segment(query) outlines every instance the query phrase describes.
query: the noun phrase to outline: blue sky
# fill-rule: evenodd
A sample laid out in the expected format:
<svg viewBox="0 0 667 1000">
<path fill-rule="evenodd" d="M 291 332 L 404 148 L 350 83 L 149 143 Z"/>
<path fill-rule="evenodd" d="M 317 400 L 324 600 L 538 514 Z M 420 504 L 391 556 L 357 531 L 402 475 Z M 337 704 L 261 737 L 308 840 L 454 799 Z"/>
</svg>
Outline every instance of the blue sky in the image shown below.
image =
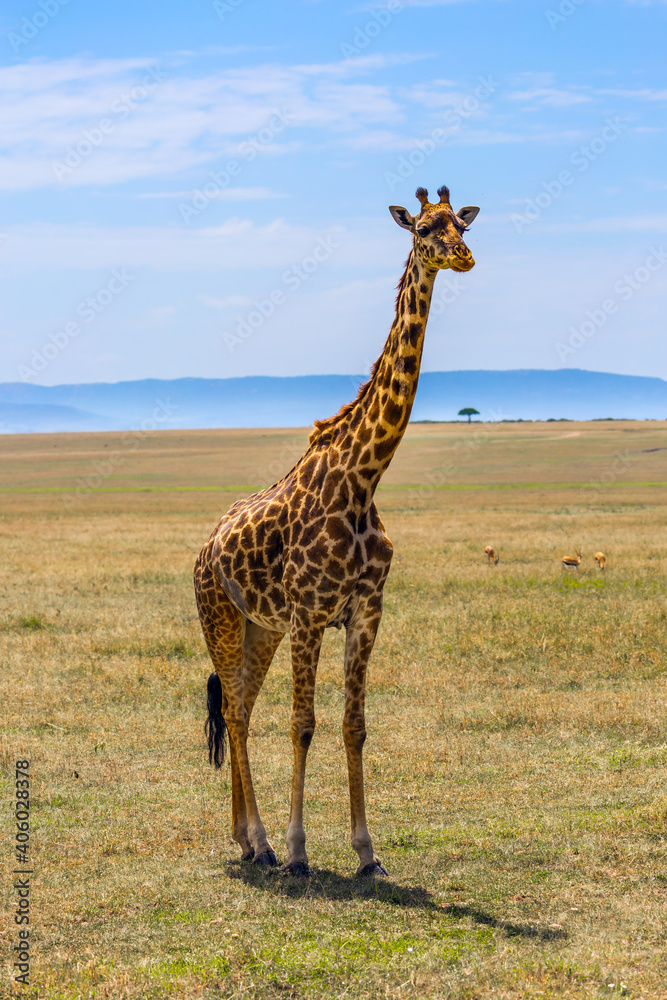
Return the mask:
<svg viewBox="0 0 667 1000">
<path fill-rule="evenodd" d="M 244 0 L 85 3 L 81 0 L 6 0 L 0 19 L 0 107 L 3 147 L 0 157 L 1 381 L 27 380 L 44 384 L 190 376 L 222 377 L 255 374 L 363 373 L 380 352 L 393 315 L 394 290 L 409 248 L 409 236 L 391 221 L 389 203 L 416 210 L 415 187 L 450 185 L 454 206 L 479 205 L 482 211 L 467 236 L 478 266 L 468 275 L 439 275 L 424 356 L 425 370 L 573 367 L 666 378 L 667 227 L 665 31 L 667 3 L 624 0 L 388 0 L 386 4 Z"/>
</svg>

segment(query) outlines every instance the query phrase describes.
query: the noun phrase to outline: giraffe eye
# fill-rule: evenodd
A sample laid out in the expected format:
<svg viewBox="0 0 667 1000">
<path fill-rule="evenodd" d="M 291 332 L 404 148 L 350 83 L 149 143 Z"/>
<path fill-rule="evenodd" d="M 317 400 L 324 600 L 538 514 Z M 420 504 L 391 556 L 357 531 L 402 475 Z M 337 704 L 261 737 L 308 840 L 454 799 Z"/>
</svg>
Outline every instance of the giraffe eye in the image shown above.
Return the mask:
<svg viewBox="0 0 667 1000">
<path fill-rule="evenodd" d="M 417 232 L 420 237 L 424 237 L 428 235 L 429 231 L 428 227 L 418 227 Z"/>
</svg>

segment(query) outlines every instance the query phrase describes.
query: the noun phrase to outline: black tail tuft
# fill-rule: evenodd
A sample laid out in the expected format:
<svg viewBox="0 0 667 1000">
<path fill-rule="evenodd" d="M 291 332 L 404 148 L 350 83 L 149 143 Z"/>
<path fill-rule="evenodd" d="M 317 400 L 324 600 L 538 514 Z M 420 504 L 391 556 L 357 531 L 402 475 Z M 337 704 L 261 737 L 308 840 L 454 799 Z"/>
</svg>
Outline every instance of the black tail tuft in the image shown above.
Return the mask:
<svg viewBox="0 0 667 1000">
<path fill-rule="evenodd" d="M 209 763 L 214 764 L 216 769 L 220 768 L 224 761 L 226 725 L 222 713 L 223 694 L 220 679 L 214 671 L 209 677 L 207 685 L 207 702 L 208 718 L 205 724 L 205 732 L 208 736 Z"/>
</svg>

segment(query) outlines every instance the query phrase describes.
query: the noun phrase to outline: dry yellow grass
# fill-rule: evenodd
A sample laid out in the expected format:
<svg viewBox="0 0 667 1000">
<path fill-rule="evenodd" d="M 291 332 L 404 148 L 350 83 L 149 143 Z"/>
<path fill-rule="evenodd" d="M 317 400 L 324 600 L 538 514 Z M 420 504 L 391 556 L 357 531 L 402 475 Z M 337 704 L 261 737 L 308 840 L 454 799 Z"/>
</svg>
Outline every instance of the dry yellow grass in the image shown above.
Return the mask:
<svg viewBox="0 0 667 1000">
<path fill-rule="evenodd" d="M 308 883 L 242 865 L 230 836 L 229 772 L 208 769 L 202 728 L 208 661 L 196 617 L 190 577 L 195 552 L 226 506 L 246 489 L 275 479 L 301 450 L 306 431 L 170 432 L 146 436 L 130 448 L 120 435 L 0 437 L 3 570 L 0 620 L 2 792 L 11 801 L 15 759 L 32 760 L 34 864 L 32 985 L 19 994 L 44 1000 L 87 998 L 410 998 L 667 997 L 665 952 L 667 689 L 664 673 L 667 569 L 664 423 L 489 425 L 412 425 L 376 499 L 397 552 L 386 592 L 386 611 L 370 670 L 366 763 L 369 818 L 377 848 L 391 875 L 384 883 L 353 879 L 342 734 L 342 635 L 327 633 L 318 679 L 316 735 L 308 762 L 306 825 L 313 877 Z M 252 756 L 263 818 L 280 856 L 287 815 L 291 761 L 288 642 L 281 646 L 253 716 Z M 3 989 L 11 995 L 12 914 L 2 925 Z M 579 546 L 583 553 L 581 573 L 561 572 L 559 558 Z M 11 816 L 5 810 L 3 859 L 11 869 Z M 482 551 L 489 542 L 501 553 L 498 567 L 488 567 Z M 596 570 L 592 555 L 601 548 L 609 560 L 604 574 Z"/>
</svg>

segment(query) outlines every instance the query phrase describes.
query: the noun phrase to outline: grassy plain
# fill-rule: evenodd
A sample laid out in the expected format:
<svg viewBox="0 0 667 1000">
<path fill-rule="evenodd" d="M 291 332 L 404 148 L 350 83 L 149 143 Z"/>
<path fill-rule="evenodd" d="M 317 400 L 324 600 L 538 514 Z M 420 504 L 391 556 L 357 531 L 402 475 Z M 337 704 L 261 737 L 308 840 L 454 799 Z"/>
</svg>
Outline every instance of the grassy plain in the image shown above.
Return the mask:
<svg viewBox="0 0 667 1000">
<path fill-rule="evenodd" d="M 413 998 L 667 998 L 667 781 L 666 593 L 667 589 L 667 470 L 664 423 L 597 422 L 587 424 L 413 425 L 376 496 L 396 553 L 386 592 L 386 611 L 369 673 L 366 764 L 369 819 L 377 850 L 390 872 L 388 880 L 356 880 L 349 842 L 346 780 L 341 736 L 343 635 L 331 629 L 324 644 L 317 693 L 318 728 L 308 760 L 306 826 L 313 877 L 306 882 L 241 864 L 230 836 L 230 772 L 208 769 L 202 729 L 208 661 L 196 616 L 190 573 L 195 554 L 222 512 L 236 498 L 279 477 L 302 451 L 305 430 L 163 432 L 133 437 L 114 434 L 0 437 L 2 578 L 0 582 L 1 753 L 3 864 L 11 871 L 13 764 L 18 757 L 31 759 L 34 845 L 32 985 L 14 993 L 39 1000 L 205 998 Z M 282 858 L 291 765 L 288 641 L 281 646 L 253 716 L 251 753 L 263 819 Z M 4 997 L 11 989 L 12 893 L 8 888 L 0 942 Z M 582 549 L 582 572 L 568 575 L 560 569 L 560 556 Z M 487 567 L 482 551 L 489 542 L 501 553 L 498 567 Z M 598 548 L 609 558 L 604 575 L 592 563 Z"/>
</svg>

